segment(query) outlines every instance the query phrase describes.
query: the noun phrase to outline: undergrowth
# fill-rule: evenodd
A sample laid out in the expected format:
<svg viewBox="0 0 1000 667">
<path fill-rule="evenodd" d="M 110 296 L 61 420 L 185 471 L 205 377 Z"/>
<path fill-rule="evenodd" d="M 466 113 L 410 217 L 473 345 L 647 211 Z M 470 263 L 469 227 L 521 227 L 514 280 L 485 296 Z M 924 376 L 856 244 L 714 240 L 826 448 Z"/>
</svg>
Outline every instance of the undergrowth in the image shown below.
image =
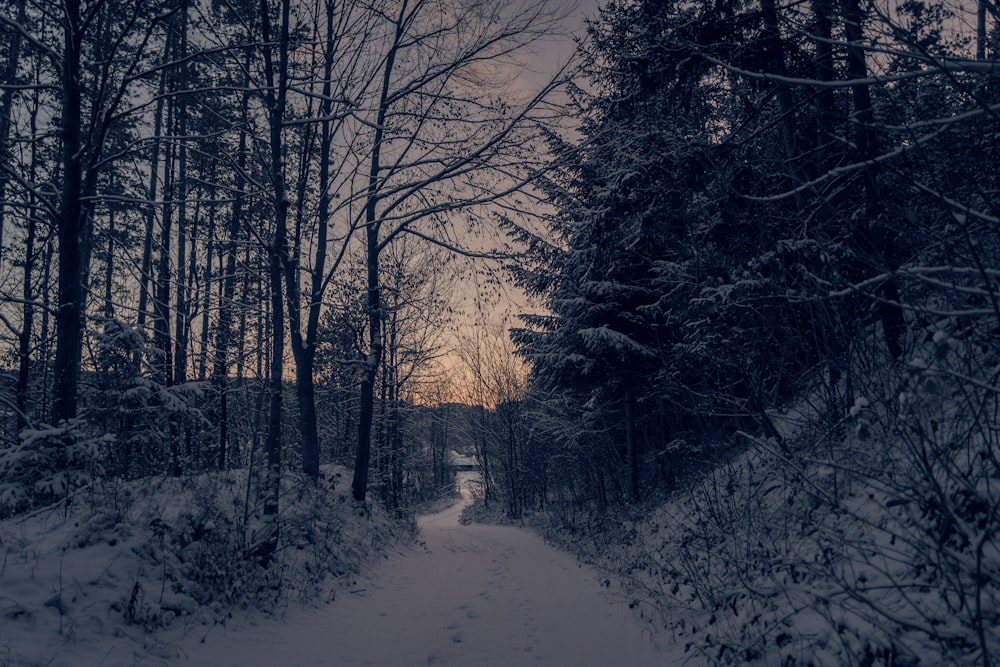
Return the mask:
<svg viewBox="0 0 1000 667">
<path fill-rule="evenodd" d="M 822 387 L 794 410 L 774 418 L 786 428 L 782 441 L 743 434 L 744 453 L 685 480 L 667 496 L 649 498 L 639 506 L 612 505 L 569 520 L 554 510 L 528 518 L 546 537 L 621 580 L 630 606 L 672 641 L 682 642 L 691 655 L 718 665 L 836 666 L 995 665 L 1000 651 L 1000 435 L 998 428 L 1000 359 L 984 331 L 974 335 L 946 318 L 928 326 L 904 363 L 856 356 L 877 346 L 858 345 L 852 373 L 854 395 L 842 412 L 823 411 Z"/>
<path fill-rule="evenodd" d="M 325 467 L 318 483 L 286 473 L 283 480 L 278 548 L 266 568 L 251 556 L 255 526 L 261 525 L 252 480 L 245 471 L 127 481 L 110 479 L 96 482 L 79 491 L 67 506 L 66 502 L 0 522 L 0 652 L 22 656 L 49 648 L 32 645 L 32 638 L 49 626 L 68 643 L 100 636 L 129 637 L 140 647 L 166 628 L 212 628 L 244 610 L 280 616 L 289 604 L 328 601 L 394 545 L 412 539 L 415 529 L 411 522 L 390 519 L 378 506 L 356 504 L 342 485 L 343 468 Z M 23 664 L 10 657 L 8 664 Z"/>
</svg>

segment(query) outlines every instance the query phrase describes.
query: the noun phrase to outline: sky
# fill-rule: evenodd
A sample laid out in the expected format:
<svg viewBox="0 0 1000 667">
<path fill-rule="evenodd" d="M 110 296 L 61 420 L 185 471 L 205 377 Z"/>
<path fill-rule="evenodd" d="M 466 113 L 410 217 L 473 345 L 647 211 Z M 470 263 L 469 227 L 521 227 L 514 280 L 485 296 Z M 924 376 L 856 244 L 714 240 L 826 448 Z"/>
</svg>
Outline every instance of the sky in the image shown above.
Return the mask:
<svg viewBox="0 0 1000 667">
<path fill-rule="evenodd" d="M 455 345 L 460 345 L 462 339 L 489 337 L 512 326 L 521 326 L 517 314 L 529 312 L 539 312 L 541 304 L 535 303 L 504 274 L 480 275 L 481 265 L 466 266 L 454 306 L 457 312 L 453 322 Z M 526 63 L 527 67 L 520 75 L 515 87 L 522 89 L 536 89 L 550 78 L 571 56 L 576 46 L 573 36 L 582 37 L 585 33 L 585 20 L 595 17 L 603 0 L 549 0 L 551 7 L 565 10 L 567 15 L 564 27 L 564 34 L 539 44 L 537 55 Z M 457 354 L 450 353 L 441 361 L 447 370 L 462 366 Z M 452 382 L 461 383 L 459 369 L 449 373 Z M 458 387 L 454 399 L 463 400 L 465 390 Z M 482 332 L 485 326 L 492 331 Z"/>
</svg>

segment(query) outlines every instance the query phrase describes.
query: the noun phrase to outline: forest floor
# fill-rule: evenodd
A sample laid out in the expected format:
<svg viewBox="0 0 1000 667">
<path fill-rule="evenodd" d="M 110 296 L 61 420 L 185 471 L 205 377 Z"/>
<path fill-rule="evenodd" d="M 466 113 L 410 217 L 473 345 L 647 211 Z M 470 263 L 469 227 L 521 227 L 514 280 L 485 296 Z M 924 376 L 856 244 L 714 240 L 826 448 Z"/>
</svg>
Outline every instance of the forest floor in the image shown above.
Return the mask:
<svg viewBox="0 0 1000 667">
<path fill-rule="evenodd" d="M 532 531 L 503 525 L 460 525 L 459 516 L 471 500 L 466 490 L 461 501 L 437 513 L 420 517 L 417 541 L 388 540 L 382 555 L 361 568 L 364 573 L 305 603 L 288 600 L 263 612 L 259 603 L 234 607 L 223 620 L 210 620 L 196 609 L 186 611 L 173 622 L 152 628 L 122 621 L 122 603 L 113 602 L 137 575 L 120 572 L 106 540 L 81 551 L 99 572 L 89 572 L 82 564 L 62 566 L 60 553 L 76 554 L 78 548 L 46 549 L 40 540 L 12 558 L 10 546 L 0 577 L 0 666 L 161 667 L 192 665 L 199 667 L 286 667 L 368 665 L 380 667 L 403 667 L 432 664 L 515 667 L 533 665 L 588 667 L 698 664 L 678 646 L 655 647 L 647 626 L 636 618 L 620 588 L 568 553 L 551 547 Z M 142 606 L 151 621 L 179 604 L 169 603 L 160 592 L 161 603 Z M 47 541 L 63 543 L 72 523 L 49 533 Z M 41 596 L 32 594 L 42 580 L 50 581 L 50 592 Z M 157 581 L 146 581 L 147 598 L 154 598 Z M 29 534 L 22 534 L 23 542 L 35 542 Z"/>
<path fill-rule="evenodd" d="M 346 592 L 328 606 L 290 611 L 282 620 L 267 619 L 210 633 L 202 644 L 183 647 L 189 664 L 219 667 L 365 665 L 388 667 L 426 665 L 498 666 L 511 667 L 534 665 L 589 667 L 686 664 L 681 647 L 655 647 L 642 623 L 635 619 L 625 600 L 594 570 L 579 563 L 575 557 L 552 547 L 530 531 L 508 526 L 460 525 L 458 520 L 469 496 L 441 513 L 420 517 L 421 541 L 417 546 L 394 554 L 375 571 L 363 589 Z"/>
</svg>

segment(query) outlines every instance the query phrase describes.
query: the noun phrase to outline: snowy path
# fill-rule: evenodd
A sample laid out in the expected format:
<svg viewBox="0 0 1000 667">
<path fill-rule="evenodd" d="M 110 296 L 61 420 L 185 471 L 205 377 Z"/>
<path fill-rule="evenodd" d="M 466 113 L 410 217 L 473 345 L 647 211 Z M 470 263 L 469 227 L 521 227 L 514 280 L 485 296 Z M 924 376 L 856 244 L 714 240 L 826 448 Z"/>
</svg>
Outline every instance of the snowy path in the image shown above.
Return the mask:
<svg viewBox="0 0 1000 667">
<path fill-rule="evenodd" d="M 379 567 L 366 591 L 341 594 L 335 603 L 320 609 L 290 612 L 284 622 L 268 622 L 242 630 L 211 633 L 205 644 L 185 648 L 191 665 L 218 667 L 296 667 L 366 665 L 381 667 L 405 667 L 421 665 L 495 666 L 512 667 L 536 665 L 576 667 L 663 666 L 682 665 L 684 656 L 658 652 L 624 603 L 599 586 L 597 574 L 527 531 L 510 527 L 457 524 L 462 505 L 424 518 L 420 522 L 427 548 L 396 555 Z"/>
</svg>

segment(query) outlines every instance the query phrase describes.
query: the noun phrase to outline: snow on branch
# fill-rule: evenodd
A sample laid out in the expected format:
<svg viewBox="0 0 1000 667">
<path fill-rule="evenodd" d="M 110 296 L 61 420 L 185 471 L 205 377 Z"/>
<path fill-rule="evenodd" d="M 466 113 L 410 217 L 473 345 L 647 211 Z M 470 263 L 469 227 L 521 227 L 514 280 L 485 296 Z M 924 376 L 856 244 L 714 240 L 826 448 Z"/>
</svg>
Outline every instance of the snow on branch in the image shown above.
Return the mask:
<svg viewBox="0 0 1000 667">
<path fill-rule="evenodd" d="M 599 327 L 585 328 L 578 330 L 578 334 L 588 349 L 593 352 L 611 349 L 622 355 L 634 353 L 649 357 L 654 356 L 654 351 L 648 347 L 639 343 L 626 334 L 612 329 L 605 325 Z"/>
</svg>

